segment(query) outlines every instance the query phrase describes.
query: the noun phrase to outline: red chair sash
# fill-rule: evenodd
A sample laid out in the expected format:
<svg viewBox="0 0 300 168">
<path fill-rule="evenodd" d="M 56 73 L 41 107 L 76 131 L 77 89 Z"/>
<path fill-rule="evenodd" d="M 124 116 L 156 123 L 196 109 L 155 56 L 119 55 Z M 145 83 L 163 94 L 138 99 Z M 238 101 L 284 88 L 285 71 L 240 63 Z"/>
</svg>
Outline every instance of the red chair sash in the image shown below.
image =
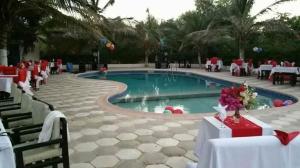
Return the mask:
<svg viewBox="0 0 300 168">
<path fill-rule="evenodd" d="M 217 64 L 218 60 L 218 58 L 216 57 L 212 57 L 210 60 L 212 64 Z"/>
<path fill-rule="evenodd" d="M 25 82 L 26 80 L 27 73 L 27 69 L 25 68 L 21 69 L 19 69 L 18 77 L 18 81 L 20 81 Z"/>
</svg>

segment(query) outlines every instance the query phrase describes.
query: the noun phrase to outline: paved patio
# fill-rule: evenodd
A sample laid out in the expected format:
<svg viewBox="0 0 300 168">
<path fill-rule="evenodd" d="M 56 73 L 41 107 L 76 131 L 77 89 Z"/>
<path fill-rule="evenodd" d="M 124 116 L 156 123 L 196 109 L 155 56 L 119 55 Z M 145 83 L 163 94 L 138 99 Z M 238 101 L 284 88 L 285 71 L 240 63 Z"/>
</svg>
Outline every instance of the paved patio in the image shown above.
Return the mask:
<svg viewBox="0 0 300 168">
<path fill-rule="evenodd" d="M 54 105 L 56 109 L 61 111 L 66 115 L 68 119 L 71 139 L 69 148 L 70 154 L 71 168 L 98 168 L 105 167 L 128 168 L 184 168 L 187 161 L 196 161 L 193 151 L 201 117 L 197 119 L 177 118 L 176 119 L 160 117 L 154 117 L 147 115 L 137 115 L 107 111 L 99 102 L 102 98 L 120 91 L 120 83 L 102 80 L 94 80 L 79 78 L 72 74 L 52 75 L 48 84 L 41 87 L 40 91 L 36 92 L 36 96 Z M 299 130 L 300 124 L 300 105 L 297 103 L 291 106 L 280 108 L 274 108 L 262 111 L 249 111 L 250 114 L 263 121 L 270 124 L 276 129 L 281 129 L 286 131 Z M 229 72 L 213 73 L 215 72 L 208 73 L 204 71 L 195 69 L 180 69 L 183 71 L 196 73 L 237 82 L 242 82 L 245 80 L 252 86 L 257 86 L 293 95 L 298 98 L 300 97 L 300 86 L 293 87 L 286 85 L 273 86 L 271 82 L 258 80 L 254 77 L 232 77 Z"/>
</svg>

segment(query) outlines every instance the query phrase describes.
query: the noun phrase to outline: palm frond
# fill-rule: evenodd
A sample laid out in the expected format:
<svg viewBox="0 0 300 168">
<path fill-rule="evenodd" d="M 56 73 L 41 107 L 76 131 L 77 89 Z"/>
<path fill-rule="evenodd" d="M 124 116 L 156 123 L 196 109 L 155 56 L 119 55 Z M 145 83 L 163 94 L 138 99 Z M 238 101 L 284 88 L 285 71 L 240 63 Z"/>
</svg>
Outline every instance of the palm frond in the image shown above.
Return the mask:
<svg viewBox="0 0 300 168">
<path fill-rule="evenodd" d="M 273 7 L 282 3 L 287 2 L 294 1 L 296 0 L 278 0 L 276 1 L 260 11 L 252 17 L 256 18 L 257 18 L 257 17 L 266 13 L 272 10 Z"/>
</svg>

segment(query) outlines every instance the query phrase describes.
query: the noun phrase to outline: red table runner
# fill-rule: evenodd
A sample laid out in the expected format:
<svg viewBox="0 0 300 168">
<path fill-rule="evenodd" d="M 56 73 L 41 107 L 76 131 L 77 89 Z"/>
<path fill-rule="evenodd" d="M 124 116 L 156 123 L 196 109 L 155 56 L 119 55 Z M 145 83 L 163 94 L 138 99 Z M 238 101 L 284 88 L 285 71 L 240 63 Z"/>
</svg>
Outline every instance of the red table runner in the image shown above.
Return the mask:
<svg viewBox="0 0 300 168">
<path fill-rule="evenodd" d="M 224 124 L 227 126 L 232 129 L 232 137 L 239 137 L 256 136 L 262 136 L 262 128 L 254 123 L 245 118 L 241 116 L 240 121 L 239 123 L 234 123 L 233 116 L 229 116 L 225 119 Z M 214 117 L 220 121 L 221 121 L 218 116 L 216 116 Z"/>
</svg>

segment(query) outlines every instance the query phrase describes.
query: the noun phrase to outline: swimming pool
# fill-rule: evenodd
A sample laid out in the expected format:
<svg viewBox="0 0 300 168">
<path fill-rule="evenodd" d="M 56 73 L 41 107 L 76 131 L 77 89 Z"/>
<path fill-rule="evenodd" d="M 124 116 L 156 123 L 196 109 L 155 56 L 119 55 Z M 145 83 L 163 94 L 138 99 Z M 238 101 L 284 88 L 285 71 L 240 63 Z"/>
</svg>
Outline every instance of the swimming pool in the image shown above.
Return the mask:
<svg viewBox="0 0 300 168">
<path fill-rule="evenodd" d="M 127 90 L 123 93 L 112 97 L 108 100 L 114 104 L 124 108 L 133 109 L 137 111 L 163 113 L 165 106 L 171 106 L 182 109 L 186 113 L 197 113 L 212 112 L 216 111 L 212 107 L 217 105 L 220 91 L 223 87 L 233 86 L 238 84 L 230 82 L 202 76 L 191 73 L 163 71 L 113 71 L 105 74 L 103 73 L 94 73 L 81 76 L 92 79 L 100 79 L 111 80 L 121 82 L 127 84 Z M 259 103 L 258 109 L 272 107 L 272 100 L 276 98 L 280 98 L 285 100 L 289 99 L 290 100 L 297 101 L 289 96 L 261 89 L 256 89 L 259 95 L 258 97 Z"/>
</svg>

